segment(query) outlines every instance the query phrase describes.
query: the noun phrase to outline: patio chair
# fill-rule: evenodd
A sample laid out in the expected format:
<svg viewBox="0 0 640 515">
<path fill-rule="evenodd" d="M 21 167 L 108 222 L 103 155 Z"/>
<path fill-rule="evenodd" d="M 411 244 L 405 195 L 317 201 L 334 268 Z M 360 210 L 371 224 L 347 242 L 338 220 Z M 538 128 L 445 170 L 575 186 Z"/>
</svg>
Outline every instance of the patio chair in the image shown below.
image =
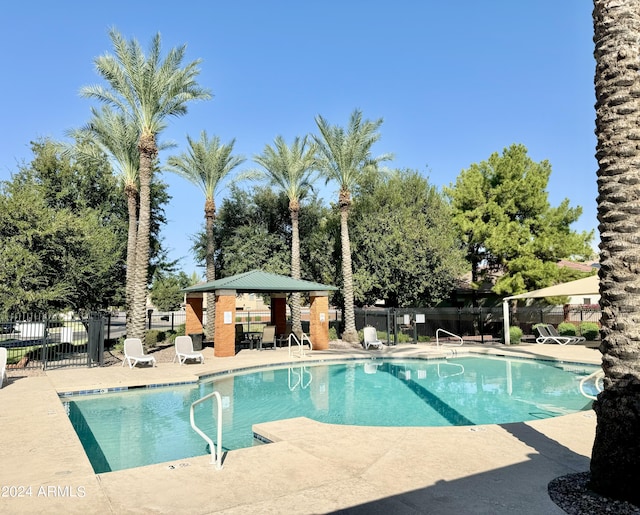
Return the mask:
<svg viewBox="0 0 640 515">
<path fill-rule="evenodd" d="M 551 336 L 555 337 L 564 338 L 558 332 L 556 328 L 552 325 L 548 324 L 547 328 Z M 574 341 L 570 341 L 569 344 L 573 344 L 583 342 L 587 339 L 581 336 L 565 336 L 570 338 Z"/>
<path fill-rule="evenodd" d="M 368 326 L 363 329 L 364 339 L 363 344 L 364 348 L 368 350 L 370 346 L 381 350 L 383 349 L 383 342 L 379 340 L 377 336 L 377 332 L 375 328 L 371 326 Z"/>
<path fill-rule="evenodd" d="M 177 336 L 175 340 L 175 354 L 173 362 L 175 362 L 177 358 L 181 366 L 187 359 L 200 360 L 200 363 L 204 363 L 204 357 L 202 353 L 194 351 L 193 346 L 193 342 L 190 336 Z"/>
<path fill-rule="evenodd" d="M 551 343 L 556 343 L 562 345 L 572 344 L 577 342 L 571 337 L 559 336 L 552 335 L 549 329 L 550 326 L 547 324 L 538 324 L 534 329 L 538 335 L 536 339 L 536 343 L 540 344 Z"/>
<path fill-rule="evenodd" d="M 276 349 L 276 337 L 275 332 L 276 328 L 275 325 L 267 325 L 263 328 L 263 332 L 258 342 L 258 350 L 262 350 L 264 345 L 271 345 L 274 350 Z"/>
<path fill-rule="evenodd" d="M 124 352 L 125 358 L 122 363 L 122 367 L 127 362 L 132 369 L 138 363 L 150 363 L 154 366 L 156 365 L 156 361 L 155 357 L 145 354 L 142 345 L 141 339 L 137 338 L 127 338 L 124 342 Z"/>
<path fill-rule="evenodd" d="M 240 324 L 235 324 L 235 342 L 236 352 L 243 348 L 249 348 L 252 342 L 247 336 L 244 331 L 243 324 L 239 323 Z"/>
<path fill-rule="evenodd" d="M 7 350 L 7 348 L 3 347 L 0 347 L 0 387 L 1 389 L 3 385 L 6 377 Z"/>
</svg>

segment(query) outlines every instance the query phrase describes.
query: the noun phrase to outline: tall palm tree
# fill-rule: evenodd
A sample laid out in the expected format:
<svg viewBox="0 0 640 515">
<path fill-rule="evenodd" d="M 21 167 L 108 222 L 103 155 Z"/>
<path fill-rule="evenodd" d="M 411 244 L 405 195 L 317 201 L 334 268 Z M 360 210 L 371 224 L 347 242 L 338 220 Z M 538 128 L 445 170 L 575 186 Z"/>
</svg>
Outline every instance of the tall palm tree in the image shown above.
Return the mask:
<svg viewBox="0 0 640 515">
<path fill-rule="evenodd" d="M 384 154 L 374 158 L 371 154 L 371 147 L 381 138 L 378 130 L 383 122 L 382 118 L 375 121 L 363 120 L 361 111 L 357 109 L 351 114 L 347 129 L 331 125 L 319 114 L 316 118 L 316 123 L 320 132 L 320 137 L 315 137 L 318 148 L 319 169 L 325 177 L 338 183 L 339 187 L 339 197 L 338 202 L 341 218 L 341 242 L 345 328 L 341 339 L 351 343 L 357 343 L 359 339 L 355 325 L 352 269 L 350 243 L 348 228 L 348 216 L 351 203 L 351 192 L 365 174 L 377 170 L 380 162 L 392 159 L 392 154 Z"/>
<path fill-rule="evenodd" d="M 200 140 L 196 142 L 187 136 L 189 151 L 178 156 L 170 156 L 167 161 L 168 168 L 191 182 L 200 188 L 205 196 L 205 204 L 204 208 L 205 218 L 206 246 L 205 260 L 207 281 L 215 281 L 215 264 L 214 257 L 215 251 L 214 228 L 216 207 L 215 202 L 215 196 L 222 181 L 238 166 L 245 161 L 244 157 L 232 155 L 235 139 L 227 144 L 221 144 L 219 137 L 208 138 L 206 131 L 201 131 Z M 213 339 L 215 334 L 215 294 L 207 292 L 207 320 L 205 332 L 208 339 Z"/>
<path fill-rule="evenodd" d="M 161 43 L 160 34 L 155 34 L 147 57 L 136 40 L 127 41 L 113 28 L 109 33 L 116 55 L 106 54 L 95 59 L 96 71 L 108 82 L 109 88 L 98 85 L 82 87 L 81 94 L 86 97 L 96 99 L 119 110 L 136 126 L 139 132 L 138 146 L 139 156 L 139 201 L 138 224 L 136 242 L 134 284 L 132 314 L 132 337 L 143 337 L 145 330 L 145 317 L 148 279 L 151 187 L 153 168 L 158 151 L 156 140 L 158 135 L 166 126 L 168 117 L 185 115 L 188 101 L 211 98 L 210 93 L 198 85 L 195 79 L 199 73 L 198 65 L 200 60 L 193 61 L 181 68 L 186 49 L 185 45 L 170 50 L 165 59 L 161 61 Z"/>
<path fill-rule="evenodd" d="M 304 199 L 312 189 L 312 171 L 315 167 L 316 161 L 315 157 L 316 145 L 310 142 L 306 136 L 302 139 L 296 137 L 289 148 L 282 136 L 277 136 L 274 141 L 274 147 L 267 144 L 264 149 L 262 154 L 254 157 L 254 161 L 264 168 L 263 173 L 257 175 L 268 179 L 270 183 L 286 194 L 289 200 L 289 209 L 292 226 L 291 261 L 291 277 L 295 279 L 301 279 L 299 225 L 300 201 Z M 300 338 L 302 334 L 301 317 L 301 296 L 299 292 L 293 292 L 291 297 L 292 331 Z"/>
<path fill-rule="evenodd" d="M 600 251 L 600 281 L 602 317 L 602 342 L 600 347 L 605 388 L 593 405 L 598 419 L 591 461 L 591 488 L 609 497 L 627 500 L 640 506 L 640 492 L 637 481 L 640 464 L 640 315 L 640 276 L 638 244 L 640 240 L 640 213 L 637 199 L 640 194 L 640 148 L 638 144 L 640 121 L 640 44 L 640 0 L 595 0 L 593 13 L 596 68 L 595 74 L 598 177 L 598 215 L 601 238 Z"/>
<path fill-rule="evenodd" d="M 112 158 L 114 167 L 122 183 L 125 196 L 127 200 L 128 218 L 128 228 L 125 295 L 127 310 L 127 333 L 131 335 L 131 314 L 130 310 L 133 300 L 137 227 L 138 203 L 138 183 L 139 155 L 138 146 L 139 134 L 137 126 L 122 113 L 115 111 L 108 106 L 102 106 L 101 110 L 91 107 L 92 117 L 86 125 L 68 133 L 76 139 L 88 138 L 96 144 L 102 151 Z M 101 156 L 89 155 L 84 152 L 85 148 L 91 151 L 94 147 L 85 147 L 81 149 L 76 146 L 73 150 L 80 159 L 100 159 Z M 173 144 L 166 143 L 159 145 L 159 150 L 171 148 Z M 77 153 L 85 153 L 79 157 Z"/>
</svg>

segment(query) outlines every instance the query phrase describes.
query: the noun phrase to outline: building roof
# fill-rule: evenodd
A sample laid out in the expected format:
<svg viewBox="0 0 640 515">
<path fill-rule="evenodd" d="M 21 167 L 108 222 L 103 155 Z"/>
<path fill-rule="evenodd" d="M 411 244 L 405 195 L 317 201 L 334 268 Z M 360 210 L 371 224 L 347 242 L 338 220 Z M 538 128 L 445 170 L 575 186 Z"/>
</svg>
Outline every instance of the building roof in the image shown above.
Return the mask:
<svg viewBox="0 0 640 515">
<path fill-rule="evenodd" d="M 256 293 L 260 292 L 271 293 L 305 292 L 310 291 L 331 291 L 338 290 L 337 287 L 304 280 L 299 280 L 286 276 L 266 272 L 259 270 L 252 270 L 252 271 L 213 281 L 192 286 L 184 289 L 186 293 L 195 292 L 213 292 L 217 290 L 234 290 L 238 293 Z"/>
</svg>

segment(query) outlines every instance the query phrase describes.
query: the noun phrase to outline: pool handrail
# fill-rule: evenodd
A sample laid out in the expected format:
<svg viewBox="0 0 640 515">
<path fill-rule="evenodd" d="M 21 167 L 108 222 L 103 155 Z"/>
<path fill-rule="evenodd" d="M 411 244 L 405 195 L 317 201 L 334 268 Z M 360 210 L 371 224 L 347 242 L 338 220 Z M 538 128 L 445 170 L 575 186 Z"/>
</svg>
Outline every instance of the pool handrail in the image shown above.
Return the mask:
<svg viewBox="0 0 640 515">
<path fill-rule="evenodd" d="M 308 341 L 310 351 L 313 348 L 312 343 L 308 336 L 303 332 L 300 341 L 297 337 L 293 332 L 289 334 L 288 341 L 289 356 L 292 356 L 292 350 L 291 351 L 292 340 L 294 340 L 296 345 L 299 347 L 299 353 L 297 356 L 301 358 L 305 356 L 304 346 L 305 342 L 305 339 L 307 343 Z"/>
<path fill-rule="evenodd" d="M 208 443 L 211 454 L 211 464 L 215 463 L 217 471 L 222 469 L 222 401 L 220 393 L 217 391 L 213 391 L 213 392 L 193 402 L 190 407 L 190 423 L 195 432 L 197 433 Z M 217 405 L 217 451 L 212 440 L 201 430 L 196 426 L 194 416 L 194 407 L 204 401 L 215 396 Z"/>
<path fill-rule="evenodd" d="M 436 344 L 438 348 L 440 346 L 439 337 L 439 333 L 442 332 L 446 334 L 455 338 L 459 339 L 459 343 L 447 343 L 447 345 L 454 345 L 459 346 L 463 345 L 464 342 L 461 336 L 455 334 L 445 330 L 439 327 L 436 331 Z"/>
<path fill-rule="evenodd" d="M 581 379 L 579 384 L 579 388 L 582 395 L 595 401 L 598 397 L 588 393 L 584 390 L 584 386 L 588 380 L 593 379 L 595 388 L 599 393 L 603 391 L 603 389 L 600 385 L 599 381 L 604 377 L 604 373 L 602 369 L 598 369 L 589 375 Z"/>
</svg>

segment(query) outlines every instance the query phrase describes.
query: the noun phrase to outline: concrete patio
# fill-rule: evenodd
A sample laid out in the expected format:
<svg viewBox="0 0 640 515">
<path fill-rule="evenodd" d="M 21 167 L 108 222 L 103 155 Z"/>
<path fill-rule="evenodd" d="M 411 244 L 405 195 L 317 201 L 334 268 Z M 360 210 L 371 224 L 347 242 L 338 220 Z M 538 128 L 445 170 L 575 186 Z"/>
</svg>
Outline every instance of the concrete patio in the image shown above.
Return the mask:
<svg viewBox="0 0 640 515">
<path fill-rule="evenodd" d="M 403 428 L 372 428 L 321 424 L 302 417 L 257 425 L 255 429 L 276 443 L 227 452 L 222 470 L 216 470 L 208 456 L 95 475 L 57 393 L 127 386 L 195 381 L 201 375 L 224 370 L 292 361 L 286 349 L 258 351 L 245 350 L 231 358 L 214 358 L 212 348 L 204 348 L 206 363 L 189 365 L 161 363 L 155 368 L 108 367 L 52 370 L 40 377 L 20 377 L 20 371 L 12 371 L 8 383 L 0 391 L 0 426 L 4 440 L 0 452 L 0 512 L 5 513 L 224 513 L 292 513 L 497 514 L 564 514 L 548 497 L 547 485 L 554 477 L 587 470 L 597 421 L 592 411 L 533 422 L 469 427 Z M 599 351 L 581 346 L 538 345 L 498 346 L 464 346 L 470 352 L 545 358 L 599 364 Z M 368 356 L 373 352 L 393 357 L 434 355 L 432 345 L 402 345 L 381 351 L 313 351 L 304 360 Z"/>
</svg>

